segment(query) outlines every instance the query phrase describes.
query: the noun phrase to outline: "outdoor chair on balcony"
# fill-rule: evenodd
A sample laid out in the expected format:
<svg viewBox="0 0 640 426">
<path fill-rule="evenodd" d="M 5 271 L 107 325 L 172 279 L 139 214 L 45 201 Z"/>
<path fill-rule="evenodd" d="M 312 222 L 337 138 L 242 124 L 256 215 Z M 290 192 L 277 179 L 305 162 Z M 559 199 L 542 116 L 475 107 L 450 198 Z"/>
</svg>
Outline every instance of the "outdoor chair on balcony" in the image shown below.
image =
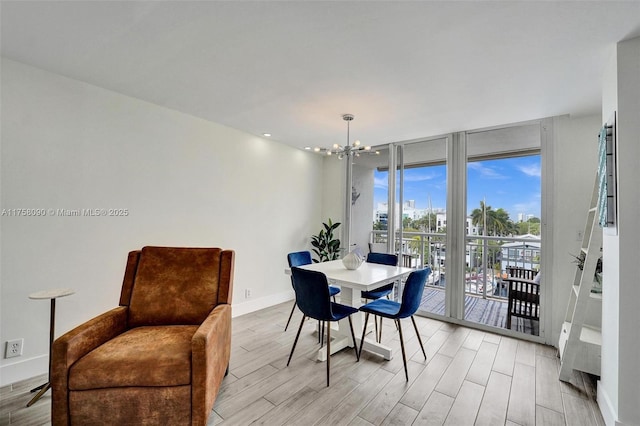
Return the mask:
<svg viewBox="0 0 640 426">
<path fill-rule="evenodd" d="M 511 329 L 512 321 L 512 317 L 516 317 L 538 321 L 540 313 L 540 274 L 533 270 L 521 268 L 507 268 L 508 277 L 506 279 L 508 286 L 508 308 L 506 326 L 507 329 Z M 531 328 L 533 334 L 535 328 Z"/>
<path fill-rule="evenodd" d="M 520 278 L 528 280 L 534 280 L 537 273 L 537 271 L 520 267 L 507 267 L 507 273 L 509 277 Z"/>
</svg>

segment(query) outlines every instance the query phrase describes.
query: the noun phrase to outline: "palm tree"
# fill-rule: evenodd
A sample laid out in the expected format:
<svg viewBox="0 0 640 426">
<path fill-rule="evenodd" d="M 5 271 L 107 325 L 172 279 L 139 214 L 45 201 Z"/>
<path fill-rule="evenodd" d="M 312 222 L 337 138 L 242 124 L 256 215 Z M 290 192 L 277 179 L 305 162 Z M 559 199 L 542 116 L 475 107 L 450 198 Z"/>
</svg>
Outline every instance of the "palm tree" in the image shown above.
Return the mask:
<svg viewBox="0 0 640 426">
<path fill-rule="evenodd" d="M 504 235 L 513 233 L 513 223 L 510 219 L 508 213 L 502 207 L 494 211 L 491 206 L 487 205 L 484 201 L 480 201 L 480 208 L 477 208 L 472 211 L 471 216 L 473 225 L 480 227 L 483 231 L 482 235 Z"/>
<path fill-rule="evenodd" d="M 502 208 L 498 208 L 494 213 L 493 220 L 494 231 L 493 235 L 505 235 L 514 234 L 515 224 L 510 220 L 508 212 Z"/>
<path fill-rule="evenodd" d="M 486 205 L 485 201 L 480 201 L 480 207 L 473 210 L 471 214 L 472 224 L 482 229 L 482 235 L 488 235 L 488 230 L 491 229 L 491 217 L 494 212 L 491 207 Z"/>
</svg>

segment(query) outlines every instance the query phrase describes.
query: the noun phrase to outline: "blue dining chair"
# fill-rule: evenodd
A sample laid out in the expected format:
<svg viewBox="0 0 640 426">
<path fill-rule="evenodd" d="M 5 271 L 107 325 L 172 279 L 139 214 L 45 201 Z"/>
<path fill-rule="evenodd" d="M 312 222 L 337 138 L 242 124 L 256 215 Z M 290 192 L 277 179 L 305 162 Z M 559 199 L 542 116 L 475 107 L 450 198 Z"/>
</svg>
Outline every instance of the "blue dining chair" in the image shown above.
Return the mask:
<svg viewBox="0 0 640 426">
<path fill-rule="evenodd" d="M 398 262 L 398 255 L 393 254 L 370 252 L 367 256 L 366 262 L 393 266 L 397 266 Z M 394 283 L 391 283 L 370 291 L 365 291 L 361 292 L 361 297 L 368 300 L 376 300 L 385 297 L 389 298 L 389 296 L 393 291 L 394 287 Z M 380 319 L 380 327 L 378 327 L 378 322 L 377 317 L 374 319 L 375 323 L 376 340 L 380 343 L 382 331 L 382 316 Z"/>
<path fill-rule="evenodd" d="M 290 268 L 305 265 L 311 264 L 312 260 L 311 253 L 308 251 L 291 252 L 287 256 L 288 263 Z M 335 303 L 335 295 L 340 293 L 340 288 L 334 286 L 330 286 L 330 293 Z M 287 331 L 290 322 L 294 311 L 296 307 L 296 303 L 294 299 L 294 303 L 286 325 L 284 331 Z M 292 279 L 292 285 L 293 283 L 293 277 Z M 323 332 L 320 333 L 322 336 Z"/>
<path fill-rule="evenodd" d="M 330 383 L 331 327 L 329 323 L 341 320 L 346 317 L 348 318 L 356 355 L 359 362 L 359 355 L 351 318 L 352 314 L 358 312 L 358 309 L 353 307 L 336 303 L 331 301 L 329 288 L 326 276 L 321 272 L 305 270 L 297 267 L 292 267 L 293 284 L 296 297 L 296 304 L 303 313 L 303 317 L 298 330 L 287 364 L 288 367 L 292 357 L 301 331 L 306 317 L 309 317 L 327 323 L 326 327 L 327 333 L 326 339 L 327 345 L 327 387 Z"/>
<path fill-rule="evenodd" d="M 365 312 L 365 320 L 359 353 L 361 353 L 364 342 L 364 337 L 369 316 L 370 313 L 378 316 L 395 320 L 399 332 L 406 380 L 409 381 L 404 343 L 400 319 L 411 317 L 423 354 L 426 361 L 426 353 L 413 315 L 417 310 L 420 304 L 426 281 L 432 270 L 428 267 L 423 269 L 411 272 L 404 286 L 401 303 L 382 298 L 376 300 L 360 307 L 360 311 Z"/>
</svg>

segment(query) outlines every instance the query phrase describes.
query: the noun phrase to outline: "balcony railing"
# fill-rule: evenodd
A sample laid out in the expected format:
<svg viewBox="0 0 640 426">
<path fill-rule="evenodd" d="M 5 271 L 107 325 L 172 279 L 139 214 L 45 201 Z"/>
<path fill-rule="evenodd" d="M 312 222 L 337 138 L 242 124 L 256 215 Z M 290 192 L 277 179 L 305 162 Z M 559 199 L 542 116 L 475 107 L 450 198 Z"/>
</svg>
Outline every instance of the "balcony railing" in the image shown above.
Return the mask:
<svg viewBox="0 0 640 426">
<path fill-rule="evenodd" d="M 465 293 L 470 295 L 503 299 L 507 299 L 507 291 L 506 284 L 503 280 L 506 276 L 507 267 L 520 267 L 536 270 L 540 270 L 540 239 L 535 238 L 511 237 L 500 237 L 467 235 L 466 240 L 466 251 L 465 262 L 466 266 L 465 285 Z M 431 266 L 432 273 L 427 283 L 428 286 L 441 288 L 446 286 L 445 264 L 446 260 L 446 234 L 404 231 L 401 244 L 397 233 L 395 240 L 396 253 L 402 256 L 405 265 L 415 267 Z M 387 243 L 387 230 L 380 231 L 372 231 L 371 242 L 378 243 Z"/>
</svg>

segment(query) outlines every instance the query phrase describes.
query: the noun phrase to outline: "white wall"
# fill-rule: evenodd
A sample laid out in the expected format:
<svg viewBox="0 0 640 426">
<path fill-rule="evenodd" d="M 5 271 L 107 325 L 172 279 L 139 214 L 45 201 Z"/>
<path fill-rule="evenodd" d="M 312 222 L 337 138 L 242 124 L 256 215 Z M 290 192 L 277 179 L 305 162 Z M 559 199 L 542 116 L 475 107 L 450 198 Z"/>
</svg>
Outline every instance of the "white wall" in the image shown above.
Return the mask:
<svg viewBox="0 0 640 426">
<path fill-rule="evenodd" d="M 327 223 L 330 218 L 334 222 L 344 222 L 345 213 L 344 210 L 345 190 L 346 168 L 344 160 L 339 160 L 334 156 L 325 156 L 321 156 L 323 163 L 322 169 L 323 171 L 323 181 L 324 183 L 322 195 L 321 222 Z M 345 247 L 345 238 L 344 231 L 345 227 L 341 225 L 338 229 L 338 234 L 334 235 L 341 239 L 341 247 Z M 313 233 L 316 234 L 322 229 L 319 223 Z"/>
<path fill-rule="evenodd" d="M 76 294 L 57 301 L 57 335 L 118 304 L 127 252 L 146 245 L 217 246 L 236 250 L 233 310 L 236 315 L 293 298 L 290 279 L 283 274 L 288 251 L 310 248 L 309 236 L 320 228 L 322 199 L 322 158 L 245 133 L 2 58 L 1 209 L 33 208 L 52 209 L 115 208 L 128 209 L 127 217 L 64 217 L 49 214 L 45 217 L 1 216 L 1 310 L 0 343 L 24 337 L 24 353 L 22 357 L 0 360 L 0 381 L 2 385 L 46 372 L 48 355 L 49 301 L 28 300 L 28 294 L 39 290 L 63 287 L 75 288 Z M 252 288 L 252 299 L 244 299 L 245 288 Z"/>
<path fill-rule="evenodd" d="M 550 276 L 553 287 L 553 296 L 546 300 L 553 304 L 549 307 L 552 314 L 551 330 L 546 330 L 546 343 L 557 346 L 562 324 L 564 319 L 575 272 L 575 266 L 571 254 L 579 254 L 581 241 L 576 234 L 584 229 L 597 169 L 597 137 L 601 124 L 599 114 L 581 117 L 569 118 L 567 115 L 554 120 L 555 139 L 553 145 L 553 166 L 554 180 L 551 219 L 553 223 L 552 243 L 553 247 L 553 263 Z M 549 282 L 545 277 L 545 283 Z"/>
<path fill-rule="evenodd" d="M 640 358 L 640 312 L 638 305 L 640 298 L 640 287 L 638 281 L 638 256 L 640 252 L 640 226 L 638 220 L 640 201 L 638 161 L 640 153 L 640 37 L 618 43 L 603 79 L 603 98 L 602 121 L 607 121 L 613 112 L 617 112 L 617 157 L 618 221 L 617 234 L 603 232 L 603 282 L 602 373 L 598 388 L 598 402 L 607 425 L 640 425 L 640 370 L 637 363 Z"/>
<path fill-rule="evenodd" d="M 371 168 L 354 164 L 353 169 L 353 184 L 360 195 L 352 206 L 352 243 L 357 245 L 365 256 L 369 251 L 368 245 L 372 229 L 372 221 L 374 185 L 374 172 Z"/>
</svg>

